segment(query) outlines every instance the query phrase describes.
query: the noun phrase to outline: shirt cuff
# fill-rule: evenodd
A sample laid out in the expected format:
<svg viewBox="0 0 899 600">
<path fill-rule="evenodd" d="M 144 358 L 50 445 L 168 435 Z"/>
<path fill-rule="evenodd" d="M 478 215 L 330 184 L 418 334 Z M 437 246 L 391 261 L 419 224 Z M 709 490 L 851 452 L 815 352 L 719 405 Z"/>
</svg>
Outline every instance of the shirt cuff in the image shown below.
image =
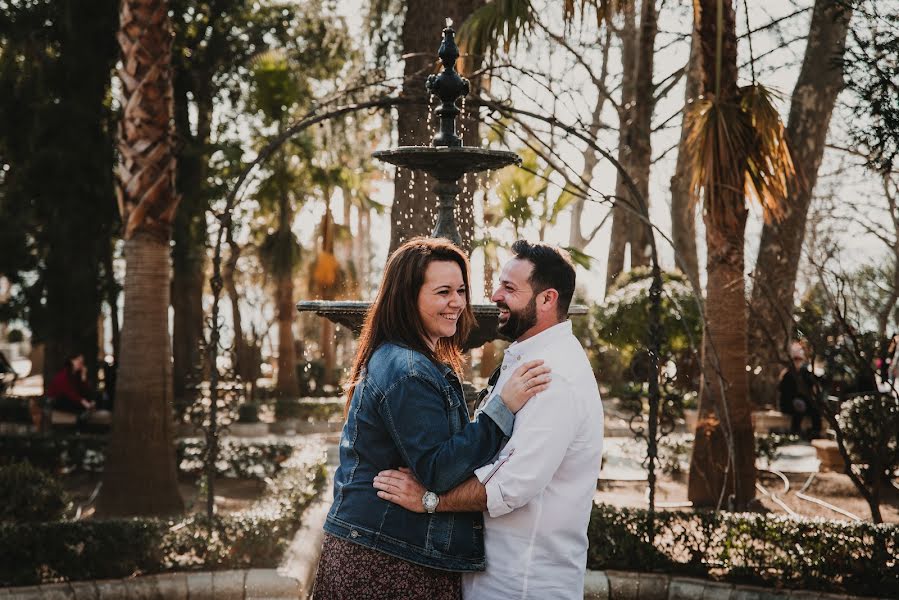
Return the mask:
<svg viewBox="0 0 899 600">
<path fill-rule="evenodd" d="M 512 512 L 512 509 L 505 503 L 499 483 L 495 478 L 491 478 L 485 485 L 485 489 L 487 498 L 487 512 L 491 518 L 497 518 Z"/>
<path fill-rule="evenodd" d="M 498 393 L 491 398 L 483 408 L 481 412 L 491 418 L 501 430 L 506 437 L 511 437 L 515 418 L 513 414 L 505 405 Z"/>
</svg>

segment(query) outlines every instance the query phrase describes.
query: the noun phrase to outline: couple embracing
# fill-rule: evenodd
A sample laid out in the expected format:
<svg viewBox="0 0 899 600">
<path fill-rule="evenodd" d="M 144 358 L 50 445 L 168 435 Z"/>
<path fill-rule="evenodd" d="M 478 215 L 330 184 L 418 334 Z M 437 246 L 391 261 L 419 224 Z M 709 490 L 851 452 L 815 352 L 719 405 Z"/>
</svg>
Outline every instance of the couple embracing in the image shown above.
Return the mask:
<svg viewBox="0 0 899 600">
<path fill-rule="evenodd" d="M 603 414 L 597 384 L 586 356 L 566 317 L 575 288 L 575 270 L 567 253 L 553 246 L 520 240 L 512 246 L 513 258 L 505 264 L 492 299 L 500 309 L 498 332 L 514 340 L 483 393 L 474 418 L 470 420 L 461 386 L 462 346 L 473 325 L 467 255 L 444 239 L 416 238 L 397 249 L 388 261 L 377 298 L 368 314 L 350 375 L 346 421 L 340 441 L 340 464 L 335 474 L 334 499 L 325 524 L 325 537 L 313 593 L 315 600 L 413 599 L 582 598 L 587 549 L 587 526 L 601 460 Z"/>
</svg>

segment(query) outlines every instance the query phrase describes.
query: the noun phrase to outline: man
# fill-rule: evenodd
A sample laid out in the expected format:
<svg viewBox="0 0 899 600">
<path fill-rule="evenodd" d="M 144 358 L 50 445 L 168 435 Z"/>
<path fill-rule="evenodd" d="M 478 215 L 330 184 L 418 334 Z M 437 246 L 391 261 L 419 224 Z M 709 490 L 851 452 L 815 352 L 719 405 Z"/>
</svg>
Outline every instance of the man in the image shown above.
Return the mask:
<svg viewBox="0 0 899 600">
<path fill-rule="evenodd" d="M 778 388 L 780 396 L 779 403 L 781 412 L 791 415 L 791 434 L 803 435 L 801 428 L 803 418 L 808 415 L 811 420 L 811 429 L 805 435 L 811 439 L 820 437 L 821 425 L 821 416 L 818 408 L 817 399 L 820 394 L 820 386 L 810 366 L 806 362 L 806 356 L 803 346 L 798 342 L 793 342 L 790 347 L 790 356 L 792 363 L 792 368 L 788 368 L 782 373 Z"/>
<path fill-rule="evenodd" d="M 485 397 L 492 397 L 492 390 L 500 390 L 516 366 L 532 359 L 543 359 L 553 372 L 549 387 L 517 413 L 512 436 L 491 463 L 477 470 L 472 478 L 439 497 L 427 491 L 405 470 L 384 471 L 374 480 L 380 496 L 413 511 L 439 511 L 454 512 L 485 511 L 486 572 L 463 575 L 464 597 L 476 599 L 505 598 L 582 599 L 587 551 L 587 527 L 601 461 L 603 433 L 603 411 L 595 378 L 583 348 L 573 334 L 567 314 L 575 287 L 575 270 L 567 253 L 549 245 L 519 240 L 511 247 L 515 257 L 504 266 L 493 300 L 500 309 L 499 332 L 515 340 L 507 350 L 497 378 Z"/>
</svg>

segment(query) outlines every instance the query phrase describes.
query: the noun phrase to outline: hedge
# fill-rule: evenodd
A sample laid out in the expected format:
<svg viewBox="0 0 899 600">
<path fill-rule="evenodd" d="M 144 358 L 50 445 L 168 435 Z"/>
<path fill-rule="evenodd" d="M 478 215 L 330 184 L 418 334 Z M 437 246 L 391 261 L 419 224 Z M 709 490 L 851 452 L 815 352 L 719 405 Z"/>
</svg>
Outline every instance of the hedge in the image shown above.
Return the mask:
<svg viewBox="0 0 899 600">
<path fill-rule="evenodd" d="M 664 511 L 655 513 L 655 535 L 651 543 L 648 538 L 648 510 L 594 505 L 588 531 L 589 538 L 588 567 L 592 569 L 638 570 L 721 579 L 732 582 L 886 597 L 899 597 L 899 526 L 886 524 L 854 523 L 828 520 L 705 511 L 687 512 Z"/>
<path fill-rule="evenodd" d="M 274 568 L 279 563 L 286 546 L 299 526 L 306 507 L 322 490 L 325 480 L 325 456 L 320 446 L 294 451 L 275 479 L 271 480 L 263 497 L 246 511 L 216 519 L 215 528 L 211 535 L 205 517 L 191 516 L 179 520 L 147 518 L 0 524 L 0 587 L 55 582 L 128 577 L 140 574 L 203 569 Z"/>
<path fill-rule="evenodd" d="M 30 434 L 0 436 L 0 465 L 16 461 L 26 460 L 36 467 L 53 472 L 101 472 L 104 466 L 108 435 L 52 435 Z M 217 464 L 217 471 L 220 476 L 231 478 L 254 478 L 261 479 L 275 475 L 283 462 L 301 442 L 258 438 L 249 439 L 225 438 L 220 440 L 220 449 Z M 183 438 L 176 441 L 176 457 L 179 470 L 185 473 L 198 474 L 203 470 L 203 455 L 205 444 L 203 438 Z"/>
</svg>

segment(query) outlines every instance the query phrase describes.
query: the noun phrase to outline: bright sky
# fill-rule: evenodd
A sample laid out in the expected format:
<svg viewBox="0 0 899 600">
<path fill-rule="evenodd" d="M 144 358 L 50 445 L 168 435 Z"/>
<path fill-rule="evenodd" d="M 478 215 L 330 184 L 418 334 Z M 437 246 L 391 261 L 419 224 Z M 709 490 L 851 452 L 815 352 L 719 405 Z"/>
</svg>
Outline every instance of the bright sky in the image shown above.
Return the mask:
<svg viewBox="0 0 899 600">
<path fill-rule="evenodd" d="M 785 120 L 789 109 L 789 98 L 802 61 L 811 10 L 806 10 L 783 21 L 780 29 L 752 34 L 752 47 L 758 80 L 784 95 L 779 108 Z M 666 125 L 652 139 L 654 161 L 650 185 L 651 218 L 666 236 L 670 234 L 669 182 L 677 158 L 676 145 L 680 130 L 680 118 L 677 114 L 683 104 L 683 84 L 682 80 L 656 107 L 653 126 Z M 665 2 L 660 15 L 660 30 L 656 41 L 655 78 L 657 83 L 683 66 L 689 56 L 690 4 Z M 566 121 L 573 122 L 578 114 L 587 115 L 594 105 L 595 93 L 583 69 L 572 65 L 570 56 L 561 50 L 551 54 L 545 45 L 519 49 L 516 56 L 523 64 L 568 74 L 562 84 L 580 90 L 580 95 L 570 96 L 567 106 L 560 106 L 559 114 Z M 872 185 L 870 175 L 861 168 L 852 168 L 835 176 L 830 176 L 847 158 L 845 153 L 829 149 L 821 168 L 817 191 L 850 196 L 877 194 L 877 187 Z M 605 265 L 611 219 L 586 250 L 595 260 L 590 271 L 579 269 L 579 281 L 593 300 L 601 299 L 604 287 Z M 755 0 L 750 2 L 749 27 L 754 29 L 813 5 L 812 0 Z M 848 227 L 842 238 L 849 261 L 863 262 L 880 254 L 879 242 Z M 547 105 L 550 97 L 536 82 L 521 78 L 518 82 L 521 88 L 513 97 L 520 108 L 540 108 Z M 364 0 L 339 0 L 338 5 L 356 35 L 361 35 Z M 746 235 L 747 270 L 751 269 L 755 258 L 761 226 L 760 213 L 755 208 Z M 608 162 L 602 161 L 594 173 L 593 187 L 610 194 L 614 190 L 615 172 Z M 390 222 L 386 217 L 373 224 L 373 231 L 384 233 L 373 237 L 384 241 L 377 249 L 378 259 L 375 264 L 384 264 Z M 568 242 L 569 221 L 567 213 L 547 234 L 548 241 L 563 244 Z M 559 155 L 579 172 L 581 163 L 581 149 L 560 142 Z M 583 222 L 585 232 L 601 221 L 608 208 L 589 204 Z M 832 120 L 830 137 L 844 143 L 845 112 L 837 109 Z M 311 204 L 298 222 L 305 230 L 317 222 L 323 207 Z M 739 47 L 743 83 L 749 83 L 749 46 L 744 36 Z M 657 237 L 663 266 L 673 267 L 673 254 L 667 242 Z M 617 131 L 602 133 L 599 141 L 613 153 L 617 145 Z M 559 19 L 549 7 L 558 7 L 559 3 L 551 0 L 542 4 L 541 14 L 549 23 Z M 388 181 L 379 187 L 379 201 L 390 203 L 393 187 Z M 572 32 L 586 39 L 595 27 L 591 18 Z M 743 3 L 738 3 L 738 35 L 746 31 Z M 481 257 L 473 255 L 474 281 L 480 281 Z M 613 54 L 610 62 L 613 78 L 620 74 L 620 59 Z M 606 114 L 609 122 L 615 126 L 617 118 L 607 105 Z M 585 53 L 584 59 L 598 67 L 599 58 Z M 702 253 L 704 244 L 700 221 L 699 244 Z M 439 32 L 434 31 L 435 51 L 439 43 Z M 527 237 L 536 238 L 536 230 L 525 233 Z M 503 85 L 494 80 L 494 90 Z"/>
</svg>

